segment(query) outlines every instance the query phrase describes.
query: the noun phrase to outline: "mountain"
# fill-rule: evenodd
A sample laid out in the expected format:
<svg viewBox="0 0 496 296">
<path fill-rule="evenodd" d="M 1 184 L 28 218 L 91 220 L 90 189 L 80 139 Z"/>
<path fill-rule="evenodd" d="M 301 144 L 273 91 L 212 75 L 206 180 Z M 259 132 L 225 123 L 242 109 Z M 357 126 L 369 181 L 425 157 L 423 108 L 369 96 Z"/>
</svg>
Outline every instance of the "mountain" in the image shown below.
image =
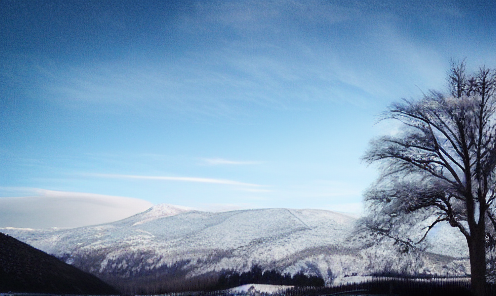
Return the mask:
<svg viewBox="0 0 496 296">
<path fill-rule="evenodd" d="M 231 271 L 246 272 L 256 265 L 266 270 L 276 270 L 282 273 L 316 275 L 321 276 L 327 283 L 351 280 L 351 276 L 361 276 L 384 272 L 400 272 L 447 275 L 465 275 L 469 269 L 465 248 L 451 249 L 442 246 L 460 245 L 457 237 L 441 235 L 443 231 L 439 230 L 437 236 L 431 238 L 437 252 L 428 252 L 419 256 L 413 253 L 402 254 L 389 244 L 372 243 L 354 232 L 355 218 L 343 214 L 322 210 L 266 209 L 234 211 L 216 213 L 196 211 L 164 205 L 159 205 L 137 215 L 112 223 L 66 230 L 50 230 L 6 229 L 2 230 L 81 269 L 91 273 L 129 292 L 148 292 L 200 288 L 213 284 L 222 272 Z"/>
<path fill-rule="evenodd" d="M 81 271 L 74 267 L 63 262 L 58 259 L 32 247 L 16 239 L 2 233 L 0 233 L 0 292 L 48 293 L 53 294 L 119 294 L 117 290 L 102 281 L 93 275 Z"/>
<path fill-rule="evenodd" d="M 174 206 L 166 204 L 161 204 L 150 208 L 143 212 L 138 214 L 134 217 L 137 221 L 133 226 L 153 221 L 154 220 L 170 216 L 173 216 L 185 212 L 193 210 L 187 207 L 178 206 Z"/>
</svg>

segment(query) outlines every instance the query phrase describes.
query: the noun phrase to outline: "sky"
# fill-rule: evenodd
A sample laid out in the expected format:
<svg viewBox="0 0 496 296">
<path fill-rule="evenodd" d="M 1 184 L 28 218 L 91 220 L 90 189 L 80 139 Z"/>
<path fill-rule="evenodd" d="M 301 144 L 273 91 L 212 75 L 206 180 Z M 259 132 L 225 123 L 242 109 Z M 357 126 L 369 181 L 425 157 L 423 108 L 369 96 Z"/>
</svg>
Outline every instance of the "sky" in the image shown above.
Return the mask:
<svg viewBox="0 0 496 296">
<path fill-rule="evenodd" d="M 0 215 L 0 227 L 70 227 L 107 222 L 125 217 L 163 203 L 210 211 L 262 208 L 303 208 L 322 209 L 359 214 L 363 211 L 362 194 L 378 176 L 377 168 L 361 162 L 370 140 L 383 134 L 394 133 L 399 127 L 391 122 L 378 122 L 381 113 L 393 102 L 421 97 L 430 90 L 445 90 L 450 61 L 466 61 L 469 72 L 481 66 L 496 67 L 496 1 L 490 1 L 219 1 L 81 1 L 41 1 L 1 0 L 0 5 Z"/>
</svg>

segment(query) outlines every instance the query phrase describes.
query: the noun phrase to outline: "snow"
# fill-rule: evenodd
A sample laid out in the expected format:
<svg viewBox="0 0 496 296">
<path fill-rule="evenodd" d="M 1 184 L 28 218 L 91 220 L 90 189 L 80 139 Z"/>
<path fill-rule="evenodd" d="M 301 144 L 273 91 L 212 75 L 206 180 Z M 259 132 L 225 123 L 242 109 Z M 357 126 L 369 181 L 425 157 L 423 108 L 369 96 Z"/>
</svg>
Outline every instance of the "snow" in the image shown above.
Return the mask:
<svg viewBox="0 0 496 296">
<path fill-rule="evenodd" d="M 294 287 L 292 286 L 277 285 L 255 284 L 248 284 L 229 289 L 228 291 L 232 293 L 245 293 L 252 292 L 267 293 L 271 294 L 274 293 L 278 293 Z"/>
<path fill-rule="evenodd" d="M 466 258 L 459 256 L 454 260 L 436 255 L 426 255 L 419 259 L 412 255 L 401 255 L 388 245 L 365 246 L 362 240 L 353 235 L 355 219 L 346 215 L 323 210 L 264 209 L 221 212 L 215 213 L 198 211 L 167 205 L 158 205 L 144 212 L 116 222 L 72 229 L 32 230 L 5 228 L 0 230 L 50 254 L 70 259 L 73 264 L 93 264 L 84 268 L 102 273 L 128 273 L 127 267 L 132 266 L 134 271 L 147 271 L 174 266 L 179 262 L 185 262 L 180 268 L 187 272 L 187 278 L 224 270 L 248 271 L 255 264 L 268 269 L 276 269 L 284 273 L 295 274 L 302 271 L 309 275 L 322 275 L 327 284 L 341 280 L 350 280 L 352 275 L 363 276 L 386 269 L 413 271 L 442 274 L 463 275 L 468 271 Z M 451 254 L 461 254 L 463 247 L 458 238 L 445 233 L 441 228 L 431 239 L 435 244 L 430 252 L 447 255 L 445 250 L 459 248 Z"/>
<path fill-rule="evenodd" d="M 464 258 L 469 256 L 468 251 L 468 247 L 466 241 L 461 232 L 457 229 L 451 226 L 447 223 L 441 223 L 430 233 L 428 237 L 428 241 L 430 245 L 430 250 L 435 253 L 449 256 L 457 258 Z"/>
<path fill-rule="evenodd" d="M 161 204 L 155 206 L 140 214 L 139 215 L 141 220 L 134 223 L 133 226 L 139 225 L 145 223 L 146 223 L 162 218 L 176 215 L 185 212 L 193 210 L 187 207 L 169 205 L 167 204 Z"/>
<path fill-rule="evenodd" d="M 332 284 L 334 286 L 346 285 L 352 283 L 362 283 L 367 282 L 373 280 L 373 277 L 371 276 L 348 276 L 344 277 L 341 277 L 336 279 Z"/>
</svg>

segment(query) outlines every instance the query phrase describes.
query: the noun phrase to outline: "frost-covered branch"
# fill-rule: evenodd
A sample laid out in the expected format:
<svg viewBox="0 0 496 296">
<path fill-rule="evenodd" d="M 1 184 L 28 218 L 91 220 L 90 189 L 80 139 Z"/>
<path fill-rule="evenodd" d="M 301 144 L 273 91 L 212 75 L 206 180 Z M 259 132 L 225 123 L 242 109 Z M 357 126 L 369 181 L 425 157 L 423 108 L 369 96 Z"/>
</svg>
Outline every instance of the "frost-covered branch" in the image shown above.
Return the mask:
<svg viewBox="0 0 496 296">
<path fill-rule="evenodd" d="M 450 88 L 448 95 L 433 91 L 418 101 L 408 100 L 393 104 L 383 115 L 383 120 L 396 120 L 402 123 L 403 128 L 401 133 L 395 136 L 385 136 L 372 141 L 369 149 L 362 159 L 369 164 L 378 163 L 382 171 L 380 179 L 366 192 L 365 197 L 369 211 L 367 222 L 369 229 L 381 235 L 409 245 L 423 242 L 435 225 L 445 222 L 458 229 L 466 237 L 469 248 L 474 294 L 483 295 L 485 268 L 485 244 L 486 236 L 493 238 L 496 231 L 496 217 L 493 212 L 496 198 L 496 72 L 483 68 L 475 75 L 466 75 L 465 65 L 462 63 L 457 65 L 453 64 L 448 80 Z M 409 232 L 414 230 L 419 232 L 420 240 L 412 240 Z M 419 230 L 419 225 L 425 225 Z"/>
<path fill-rule="evenodd" d="M 420 240 L 415 243 L 418 244 L 425 240 L 425 239 L 430 231 L 431 231 L 434 226 L 441 222 L 446 221 L 449 219 L 445 217 L 438 217 L 435 221 L 428 226 L 426 231 Z"/>
</svg>

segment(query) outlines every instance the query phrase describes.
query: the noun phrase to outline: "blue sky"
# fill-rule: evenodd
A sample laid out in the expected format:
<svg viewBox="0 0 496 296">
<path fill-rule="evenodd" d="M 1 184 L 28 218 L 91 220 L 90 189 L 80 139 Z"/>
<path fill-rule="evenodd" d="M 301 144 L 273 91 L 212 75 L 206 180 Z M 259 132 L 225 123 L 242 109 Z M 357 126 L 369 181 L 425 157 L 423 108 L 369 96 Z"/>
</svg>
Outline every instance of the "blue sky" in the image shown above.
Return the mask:
<svg viewBox="0 0 496 296">
<path fill-rule="evenodd" d="M 0 201 L 26 197 L 50 198 L 63 192 L 67 197 L 84 195 L 134 198 L 143 205 L 166 203 L 211 210 L 270 207 L 317 208 L 353 212 L 359 212 L 363 192 L 377 177 L 376 169 L 359 162 L 373 136 L 393 131 L 397 127 L 390 123 L 375 124 L 380 113 L 392 102 L 404 98 L 417 98 L 430 89 L 443 89 L 450 59 L 466 60 L 470 71 L 483 64 L 493 68 L 496 64 L 496 3 L 491 1 L 267 1 L 23 1 L 0 1 Z"/>
</svg>

